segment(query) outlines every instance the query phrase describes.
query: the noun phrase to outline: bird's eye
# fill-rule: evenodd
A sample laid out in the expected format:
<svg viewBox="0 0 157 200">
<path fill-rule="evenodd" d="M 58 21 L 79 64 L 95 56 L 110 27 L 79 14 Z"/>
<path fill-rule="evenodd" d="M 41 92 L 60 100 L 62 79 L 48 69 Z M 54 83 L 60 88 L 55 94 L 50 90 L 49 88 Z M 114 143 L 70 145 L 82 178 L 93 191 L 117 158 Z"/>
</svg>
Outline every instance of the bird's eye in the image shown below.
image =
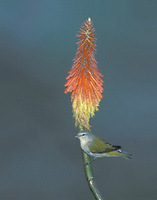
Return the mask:
<svg viewBox="0 0 157 200">
<path fill-rule="evenodd" d="M 82 135 L 83 136 L 85 136 L 84 132 Z"/>
</svg>

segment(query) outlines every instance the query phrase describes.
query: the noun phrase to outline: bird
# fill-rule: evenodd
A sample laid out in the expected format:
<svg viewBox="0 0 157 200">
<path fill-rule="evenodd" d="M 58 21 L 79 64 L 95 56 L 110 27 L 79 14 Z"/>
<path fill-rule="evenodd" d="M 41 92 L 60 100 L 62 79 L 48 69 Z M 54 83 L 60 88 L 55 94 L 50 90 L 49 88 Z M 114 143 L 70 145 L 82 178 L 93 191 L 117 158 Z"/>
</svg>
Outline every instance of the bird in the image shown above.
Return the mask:
<svg viewBox="0 0 157 200">
<path fill-rule="evenodd" d="M 79 139 L 80 141 L 80 145 L 82 150 L 91 157 L 91 158 L 90 162 L 84 164 L 87 165 L 89 164 L 97 158 L 108 157 L 119 157 L 127 159 L 131 159 L 133 154 L 125 152 L 121 150 L 121 146 L 113 145 L 112 145 L 99 137 L 95 135 L 90 132 L 84 131 L 80 132 L 75 136 L 75 137 Z"/>
</svg>

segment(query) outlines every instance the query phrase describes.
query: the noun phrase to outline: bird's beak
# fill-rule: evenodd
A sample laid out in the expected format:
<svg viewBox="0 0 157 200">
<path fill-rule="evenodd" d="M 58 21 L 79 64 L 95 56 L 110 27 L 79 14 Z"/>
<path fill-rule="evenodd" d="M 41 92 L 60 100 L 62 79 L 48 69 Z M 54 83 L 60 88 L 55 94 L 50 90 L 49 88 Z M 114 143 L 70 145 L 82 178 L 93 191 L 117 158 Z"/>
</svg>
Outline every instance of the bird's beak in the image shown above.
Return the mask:
<svg viewBox="0 0 157 200">
<path fill-rule="evenodd" d="M 78 138 L 78 135 L 76 135 L 75 138 Z"/>
</svg>

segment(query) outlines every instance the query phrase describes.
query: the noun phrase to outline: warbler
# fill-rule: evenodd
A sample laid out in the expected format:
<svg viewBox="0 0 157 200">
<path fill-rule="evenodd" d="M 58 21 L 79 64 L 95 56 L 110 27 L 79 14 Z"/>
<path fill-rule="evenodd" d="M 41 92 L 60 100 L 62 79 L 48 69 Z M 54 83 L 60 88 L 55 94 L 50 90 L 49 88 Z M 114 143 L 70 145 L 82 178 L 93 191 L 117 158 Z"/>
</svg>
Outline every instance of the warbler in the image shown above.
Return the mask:
<svg viewBox="0 0 157 200">
<path fill-rule="evenodd" d="M 81 149 L 87 154 L 93 158 L 89 163 L 85 163 L 88 164 L 90 163 L 97 158 L 106 157 L 119 157 L 123 158 L 130 159 L 132 158 L 132 154 L 122 151 L 121 150 L 121 146 L 112 145 L 97 136 L 96 136 L 89 132 L 84 131 L 80 132 L 79 132 L 75 137 L 79 139 L 80 141 Z"/>
</svg>

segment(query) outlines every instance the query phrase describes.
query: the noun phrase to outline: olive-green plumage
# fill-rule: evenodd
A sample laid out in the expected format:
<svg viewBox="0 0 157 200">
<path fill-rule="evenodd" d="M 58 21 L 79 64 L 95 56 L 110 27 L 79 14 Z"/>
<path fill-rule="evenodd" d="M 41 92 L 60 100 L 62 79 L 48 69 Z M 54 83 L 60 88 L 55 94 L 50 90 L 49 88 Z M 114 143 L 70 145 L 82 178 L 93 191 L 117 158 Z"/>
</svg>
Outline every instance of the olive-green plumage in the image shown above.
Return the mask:
<svg viewBox="0 0 157 200">
<path fill-rule="evenodd" d="M 117 150 L 118 148 L 115 147 L 117 146 L 113 146 L 102 139 L 98 138 L 100 137 L 95 136 L 92 143 L 89 147 L 90 152 L 95 153 L 105 153 Z"/>
<path fill-rule="evenodd" d="M 121 151 L 120 146 L 117 146 L 109 144 L 109 143 L 102 139 L 94 135 L 89 132 L 87 132 L 83 131 L 83 132 L 78 133 L 76 137 L 79 138 L 81 147 L 84 152 L 91 156 L 95 159 L 95 158 L 106 157 L 120 157 L 128 159 L 132 158 L 132 155 L 129 153 Z"/>
</svg>

